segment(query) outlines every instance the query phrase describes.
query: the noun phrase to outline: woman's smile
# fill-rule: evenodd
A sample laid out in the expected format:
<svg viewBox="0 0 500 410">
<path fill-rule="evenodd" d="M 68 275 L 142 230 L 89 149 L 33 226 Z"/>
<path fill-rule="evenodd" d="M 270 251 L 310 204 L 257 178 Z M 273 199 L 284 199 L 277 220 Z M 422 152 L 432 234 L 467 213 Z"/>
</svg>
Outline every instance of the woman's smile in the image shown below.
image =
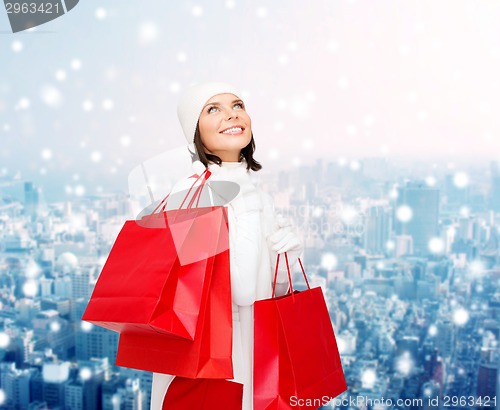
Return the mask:
<svg viewBox="0 0 500 410">
<path fill-rule="evenodd" d="M 237 135 L 241 135 L 243 132 L 245 128 L 241 126 L 232 126 L 228 128 L 227 128 L 222 131 L 219 132 L 225 134 Z"/>
</svg>

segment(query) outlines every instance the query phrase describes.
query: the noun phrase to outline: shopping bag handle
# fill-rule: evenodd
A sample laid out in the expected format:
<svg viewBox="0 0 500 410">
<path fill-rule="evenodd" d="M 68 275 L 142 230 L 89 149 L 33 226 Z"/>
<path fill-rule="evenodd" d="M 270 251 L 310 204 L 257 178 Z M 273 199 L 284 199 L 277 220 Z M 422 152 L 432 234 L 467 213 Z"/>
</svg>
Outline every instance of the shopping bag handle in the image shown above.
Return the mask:
<svg viewBox="0 0 500 410">
<path fill-rule="evenodd" d="M 292 296 L 292 298 L 294 297 L 294 293 L 291 276 L 287 253 L 285 252 L 284 252 L 286 263 L 287 269 L 287 273 L 289 280 L 290 292 Z M 279 262 L 280 258 L 280 254 L 278 254 L 276 263 L 275 272 L 273 283 L 273 290 L 272 295 L 273 299 L 275 297 L 275 293 L 277 277 Z M 301 267 L 302 272 L 307 285 L 308 289 L 310 289 L 309 281 L 308 281 L 302 262 L 300 258 L 298 258 L 299 263 Z"/>
<path fill-rule="evenodd" d="M 191 186 L 188 191 L 179 208 L 180 210 L 184 204 L 189 196 L 195 184 L 203 177 L 201 184 L 196 189 L 192 197 L 187 206 L 187 210 L 191 208 L 195 199 L 197 199 L 196 206 L 197 208 L 198 206 L 201 195 L 201 191 L 205 184 L 207 179 L 210 177 L 211 173 L 207 168 L 199 175 L 195 174 L 196 178 Z M 161 212 L 164 212 L 167 204 L 167 200 L 170 195 L 169 192 L 156 207 L 151 214 L 155 214 L 161 206 Z"/>
</svg>

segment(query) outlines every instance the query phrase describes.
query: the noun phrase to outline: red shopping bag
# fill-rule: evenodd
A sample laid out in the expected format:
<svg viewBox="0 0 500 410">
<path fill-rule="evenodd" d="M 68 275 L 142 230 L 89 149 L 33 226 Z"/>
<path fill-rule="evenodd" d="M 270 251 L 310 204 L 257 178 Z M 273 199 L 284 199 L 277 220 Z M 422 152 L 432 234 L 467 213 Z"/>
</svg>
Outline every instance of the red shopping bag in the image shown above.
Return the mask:
<svg viewBox="0 0 500 410">
<path fill-rule="evenodd" d="M 150 334 L 131 332 L 121 332 L 116 360 L 116 365 L 154 372 L 169 374 L 190 378 L 233 378 L 232 351 L 232 307 L 230 281 L 230 268 L 229 249 L 216 255 L 211 266 L 212 272 L 210 286 L 202 298 L 207 303 L 202 303 L 194 341 L 170 337 L 160 334 Z"/>
<path fill-rule="evenodd" d="M 327 402 L 317 403 L 326 398 L 332 399 L 347 389 L 334 333 L 321 287 L 310 288 L 300 258 L 299 260 L 308 288 L 304 291 L 294 291 L 289 270 L 290 292 L 286 295 L 274 298 L 274 289 L 272 298 L 255 302 L 254 311 L 255 340 L 254 345 L 254 408 L 259 410 L 270 409 L 294 409 L 317 408 Z M 278 254 L 274 284 L 275 288 L 279 258 Z M 288 258 L 285 252 L 286 261 L 288 269 Z"/>
<path fill-rule="evenodd" d="M 172 210 L 146 216 L 138 223 L 134 221 L 126 221 L 115 242 L 96 284 L 91 298 L 82 319 L 118 332 L 133 331 L 177 336 L 190 340 L 194 339 L 204 290 L 208 290 L 214 255 L 221 250 L 228 249 L 227 210 L 223 207 L 213 207 L 193 208 Z M 179 259 L 172 233 L 178 226 L 182 227 L 185 242 L 198 252 L 198 257 L 189 264 L 183 264 Z M 198 189 L 190 203 L 200 193 Z M 203 238 L 199 237 L 200 230 L 204 232 Z"/>
<path fill-rule="evenodd" d="M 189 409 L 206 410 L 223 409 L 238 410 L 242 409 L 243 385 L 238 383 L 222 379 L 194 379 L 179 377 L 175 377 L 168 388 L 167 392 L 164 399 L 162 408 L 165 410 L 184 410 Z"/>
</svg>

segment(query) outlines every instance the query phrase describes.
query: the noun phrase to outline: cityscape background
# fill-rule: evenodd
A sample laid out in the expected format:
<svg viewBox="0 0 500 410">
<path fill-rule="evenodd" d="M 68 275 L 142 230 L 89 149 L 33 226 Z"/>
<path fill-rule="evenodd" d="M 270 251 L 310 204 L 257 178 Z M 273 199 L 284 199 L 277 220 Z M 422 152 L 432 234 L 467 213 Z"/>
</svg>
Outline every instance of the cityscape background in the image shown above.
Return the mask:
<svg viewBox="0 0 500 410">
<path fill-rule="evenodd" d="M 477 398 L 481 402 L 462 402 L 452 408 L 496 407 L 496 394 L 499 388 L 500 240 L 500 170 L 498 160 L 464 171 L 458 171 L 450 164 L 437 172 L 438 164 L 412 163 L 400 168 L 383 158 L 372 157 L 350 162 L 322 160 L 287 171 L 260 175 L 255 182 L 264 190 L 273 194 L 277 212 L 291 218 L 305 243 L 303 259 L 312 286 L 321 286 L 326 296 L 349 389 L 343 396 L 376 400 L 411 400 L 398 407 L 409 409 L 439 407 L 425 404 L 431 398 L 439 398 L 441 407 L 445 408 L 443 398 Z M 131 205 L 127 193 L 105 193 L 41 205 L 39 191 L 32 182 L 5 179 L 1 180 L 0 225 L 0 398 L 4 409 L 148 409 L 152 374 L 114 366 L 118 334 L 80 320 L 97 278 L 119 230 L 130 214 Z M 298 289 L 305 287 L 299 270 L 295 275 Z M 423 400 L 423 407 L 413 400 Z"/>
<path fill-rule="evenodd" d="M 500 3 L 494 0 L 407 0 L 321 0 L 305 4 L 296 0 L 277 0 L 270 4 L 240 0 L 149 2 L 110 0 L 105 5 L 83 0 L 67 14 L 35 29 L 12 34 L 6 12 L 0 15 L 0 409 L 148 409 L 151 374 L 114 366 L 118 334 L 80 321 L 95 282 L 123 222 L 132 215 L 128 188 L 130 173 L 141 163 L 186 144 L 175 114 L 178 96 L 189 84 L 207 80 L 229 81 L 242 88 L 257 144 L 256 157 L 265 167 L 254 175 L 259 186 L 273 196 L 277 211 L 290 217 L 305 243 L 304 263 L 313 283 L 324 288 L 349 388 L 343 397 L 405 400 L 398 408 L 460 408 L 495 407 L 499 386 L 500 158 L 499 86 L 500 58 Z M 172 176 L 178 171 L 167 161 L 164 175 Z M 445 403 L 446 396 L 463 401 Z"/>
</svg>

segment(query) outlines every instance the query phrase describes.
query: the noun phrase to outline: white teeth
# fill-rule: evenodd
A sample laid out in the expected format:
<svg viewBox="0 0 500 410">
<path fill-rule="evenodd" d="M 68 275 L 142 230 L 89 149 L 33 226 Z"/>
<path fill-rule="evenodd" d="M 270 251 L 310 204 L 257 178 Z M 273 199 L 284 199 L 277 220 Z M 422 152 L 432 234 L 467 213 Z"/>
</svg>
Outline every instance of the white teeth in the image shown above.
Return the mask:
<svg viewBox="0 0 500 410">
<path fill-rule="evenodd" d="M 242 132 L 242 128 L 238 127 L 235 127 L 228 129 L 222 132 L 223 133 L 229 134 L 232 133 L 238 132 Z"/>
</svg>

